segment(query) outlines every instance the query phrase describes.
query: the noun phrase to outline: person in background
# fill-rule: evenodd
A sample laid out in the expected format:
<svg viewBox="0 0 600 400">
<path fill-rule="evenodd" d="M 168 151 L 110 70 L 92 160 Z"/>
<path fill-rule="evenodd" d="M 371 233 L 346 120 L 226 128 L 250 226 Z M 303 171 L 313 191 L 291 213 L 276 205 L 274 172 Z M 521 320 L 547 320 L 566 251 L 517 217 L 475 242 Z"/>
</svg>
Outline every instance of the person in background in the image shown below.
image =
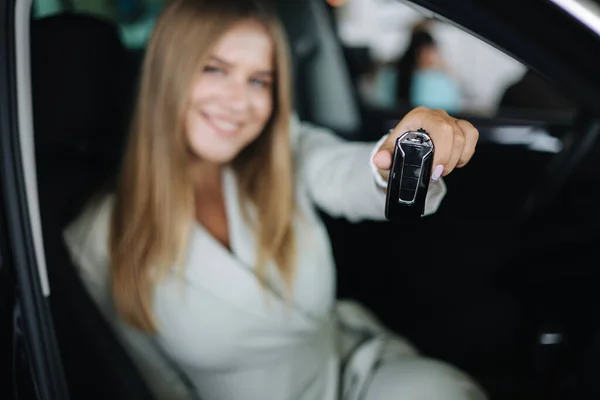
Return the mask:
<svg viewBox="0 0 600 400">
<path fill-rule="evenodd" d="M 424 106 L 434 109 L 442 109 L 449 113 L 455 113 L 461 111 L 462 96 L 459 84 L 452 76 L 445 63 L 437 43 L 431 33 L 431 20 L 423 20 L 413 28 L 411 38 L 407 48 L 397 64 L 397 97 L 399 102 L 406 103 L 411 107 Z"/>
<path fill-rule="evenodd" d="M 316 209 L 350 220 L 384 220 L 386 185 L 396 138 L 408 130 L 426 129 L 435 144 L 434 170 L 426 202 L 426 215 L 435 213 L 447 190 L 442 177 L 467 164 L 475 151 L 479 133 L 469 122 L 451 117 L 447 113 L 419 107 L 409 112 L 393 130 L 375 143 L 346 142 L 328 130 L 299 121 L 293 114 L 290 63 L 284 32 L 274 12 L 260 0 L 172 0 L 160 14 L 145 53 L 136 108 L 117 186 L 107 193 L 100 193 L 64 231 L 66 244 L 88 290 L 117 333 L 157 399 L 250 400 L 411 400 L 479 400 L 487 398 L 476 382 L 453 366 L 423 356 L 403 338 L 389 331 L 358 303 L 336 301 L 334 261 L 327 232 Z M 455 232 L 432 232 L 431 235 L 451 235 Z M 365 274 L 373 267 L 365 264 Z"/>
</svg>

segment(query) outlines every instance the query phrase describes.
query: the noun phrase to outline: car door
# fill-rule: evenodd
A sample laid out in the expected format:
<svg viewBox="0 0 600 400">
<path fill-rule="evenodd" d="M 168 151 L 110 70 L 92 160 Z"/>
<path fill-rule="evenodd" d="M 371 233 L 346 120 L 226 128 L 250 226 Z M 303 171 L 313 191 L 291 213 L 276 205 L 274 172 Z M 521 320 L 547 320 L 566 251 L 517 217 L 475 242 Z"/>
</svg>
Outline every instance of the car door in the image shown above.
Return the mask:
<svg viewBox="0 0 600 400">
<path fill-rule="evenodd" d="M 44 259 L 39 240 L 39 215 L 29 212 L 36 209 L 35 172 L 31 141 L 30 121 L 21 118 L 19 113 L 28 103 L 27 92 L 18 90 L 28 72 L 16 69 L 18 60 L 27 61 L 27 18 L 19 18 L 27 15 L 29 3 L 25 1 L 16 2 L 8 0 L 0 8 L 0 232 L 0 282 L 2 286 L 1 331 L 2 360 L 3 370 L 2 398 L 29 399 L 69 399 L 60 361 L 48 300 L 50 293 L 44 268 Z"/>
</svg>

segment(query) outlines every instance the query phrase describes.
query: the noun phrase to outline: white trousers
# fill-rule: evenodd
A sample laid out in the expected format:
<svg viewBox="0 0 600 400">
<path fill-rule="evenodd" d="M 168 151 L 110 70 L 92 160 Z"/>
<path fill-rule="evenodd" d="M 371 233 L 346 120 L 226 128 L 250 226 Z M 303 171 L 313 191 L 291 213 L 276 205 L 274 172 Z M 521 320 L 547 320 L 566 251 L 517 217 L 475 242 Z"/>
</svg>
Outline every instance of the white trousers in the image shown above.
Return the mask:
<svg viewBox="0 0 600 400">
<path fill-rule="evenodd" d="M 350 343 L 342 348 L 355 348 L 346 366 L 342 379 L 344 391 L 343 400 L 487 400 L 487 396 L 479 385 L 465 373 L 450 364 L 425 357 L 405 338 L 387 330 L 368 309 L 355 301 L 339 301 L 337 314 L 341 323 L 341 344 Z M 356 332 L 367 332 L 373 335 L 371 339 L 363 342 L 357 347 L 352 347 L 359 341 L 355 338 Z"/>
<path fill-rule="evenodd" d="M 486 400 L 487 398 L 482 389 L 464 373 L 448 364 L 416 355 L 385 361 L 377 367 L 373 374 L 371 382 L 368 384 L 364 400 Z"/>
</svg>

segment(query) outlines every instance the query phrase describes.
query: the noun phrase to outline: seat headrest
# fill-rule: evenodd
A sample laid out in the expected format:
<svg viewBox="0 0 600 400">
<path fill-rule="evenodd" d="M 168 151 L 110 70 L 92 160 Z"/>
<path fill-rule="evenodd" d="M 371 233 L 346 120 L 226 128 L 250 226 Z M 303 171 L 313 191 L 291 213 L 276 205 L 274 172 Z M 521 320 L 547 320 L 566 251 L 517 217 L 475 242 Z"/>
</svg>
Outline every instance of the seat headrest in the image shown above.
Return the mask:
<svg viewBox="0 0 600 400">
<path fill-rule="evenodd" d="M 32 23 L 31 37 L 32 85 L 36 150 L 40 152 L 58 151 L 110 143 L 118 135 L 122 135 L 125 124 L 126 106 L 130 100 L 133 79 L 127 51 L 121 42 L 117 27 L 109 22 L 92 16 L 63 13 L 38 20 Z"/>
</svg>

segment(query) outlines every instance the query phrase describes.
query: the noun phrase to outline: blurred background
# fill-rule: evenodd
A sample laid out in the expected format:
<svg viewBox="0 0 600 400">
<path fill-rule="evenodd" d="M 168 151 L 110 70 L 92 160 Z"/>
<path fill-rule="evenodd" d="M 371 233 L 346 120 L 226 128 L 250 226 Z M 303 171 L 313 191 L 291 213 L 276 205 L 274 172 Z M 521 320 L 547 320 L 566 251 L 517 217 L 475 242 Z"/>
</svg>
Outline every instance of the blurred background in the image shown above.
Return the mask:
<svg viewBox="0 0 600 400">
<path fill-rule="evenodd" d="M 450 23 L 434 20 L 432 12 L 412 4 L 396 0 L 323 0 L 324 6 L 318 7 L 331 21 L 348 65 L 348 71 L 362 101 L 371 107 L 396 110 L 403 105 L 425 105 L 447 109 L 451 112 L 485 116 L 492 116 L 512 111 L 516 108 L 545 109 L 568 109 L 570 104 L 542 80 L 537 77 L 518 61 Z M 93 15 L 117 23 L 123 44 L 132 51 L 143 51 L 156 17 L 163 5 L 163 0 L 41 0 L 33 2 L 36 19 L 69 10 Z M 417 73 L 417 86 L 411 96 L 408 84 L 411 80 L 407 75 L 414 70 L 440 70 L 444 76 L 426 77 Z M 439 104 L 419 96 L 422 91 L 428 92 L 423 85 L 434 85 L 433 97 L 444 98 Z M 518 88 L 508 92 L 517 82 L 522 86 L 535 85 L 551 97 Z"/>
<path fill-rule="evenodd" d="M 356 59 L 365 62 L 364 69 L 361 73 L 361 94 L 376 104 L 389 107 L 393 107 L 398 99 L 397 83 L 399 71 L 399 64 L 409 47 L 415 30 L 420 29 L 430 34 L 432 40 L 426 44 L 433 42 L 444 70 L 455 83 L 459 92 L 452 111 L 459 110 L 465 112 L 492 115 L 497 111 L 504 90 L 524 75 L 527 69 L 518 62 L 487 44 L 456 27 L 447 23 L 429 20 L 427 26 L 423 23 L 431 15 L 425 10 L 418 10 L 398 1 L 378 0 L 353 0 L 344 2 L 335 11 L 339 35 L 349 54 L 356 54 Z M 415 45 L 425 47 L 425 41 Z M 417 60 L 414 65 L 407 64 L 408 68 L 415 67 Z"/>
</svg>

